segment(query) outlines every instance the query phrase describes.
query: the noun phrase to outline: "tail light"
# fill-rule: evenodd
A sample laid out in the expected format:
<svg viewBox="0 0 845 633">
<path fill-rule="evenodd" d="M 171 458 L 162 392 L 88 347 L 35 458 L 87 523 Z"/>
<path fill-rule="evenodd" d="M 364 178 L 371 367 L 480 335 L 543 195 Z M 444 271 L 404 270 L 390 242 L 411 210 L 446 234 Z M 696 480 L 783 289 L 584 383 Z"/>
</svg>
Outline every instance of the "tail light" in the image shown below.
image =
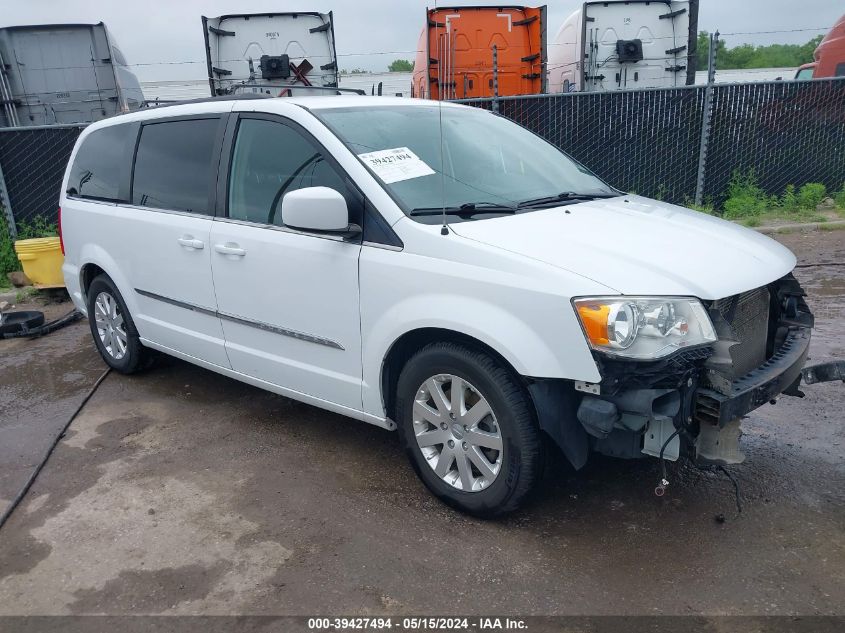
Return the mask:
<svg viewBox="0 0 845 633">
<path fill-rule="evenodd" d="M 60 240 L 60 244 L 62 255 L 65 255 L 65 249 L 63 241 L 62 230 L 62 211 L 60 206 L 58 209 L 58 235 Z"/>
</svg>

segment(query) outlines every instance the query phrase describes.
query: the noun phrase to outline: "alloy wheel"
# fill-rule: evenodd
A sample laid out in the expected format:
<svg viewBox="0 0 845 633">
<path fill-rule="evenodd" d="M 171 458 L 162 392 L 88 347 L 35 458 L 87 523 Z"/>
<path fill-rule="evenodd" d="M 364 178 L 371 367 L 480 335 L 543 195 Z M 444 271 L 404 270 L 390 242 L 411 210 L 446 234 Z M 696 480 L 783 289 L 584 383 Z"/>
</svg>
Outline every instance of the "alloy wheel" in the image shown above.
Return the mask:
<svg viewBox="0 0 845 633">
<path fill-rule="evenodd" d="M 446 484 L 465 492 L 477 492 L 490 486 L 499 474 L 503 461 L 503 439 L 496 417 L 489 403 L 479 390 L 463 378 L 450 374 L 439 374 L 426 379 L 417 391 L 413 408 L 413 425 L 417 443 L 427 463 Z"/>
<path fill-rule="evenodd" d="M 94 305 L 94 316 L 97 332 L 103 347 L 114 360 L 121 360 L 126 354 L 128 339 L 125 327 L 125 322 L 119 306 L 114 297 L 109 292 L 102 292 L 97 295 Z"/>
</svg>

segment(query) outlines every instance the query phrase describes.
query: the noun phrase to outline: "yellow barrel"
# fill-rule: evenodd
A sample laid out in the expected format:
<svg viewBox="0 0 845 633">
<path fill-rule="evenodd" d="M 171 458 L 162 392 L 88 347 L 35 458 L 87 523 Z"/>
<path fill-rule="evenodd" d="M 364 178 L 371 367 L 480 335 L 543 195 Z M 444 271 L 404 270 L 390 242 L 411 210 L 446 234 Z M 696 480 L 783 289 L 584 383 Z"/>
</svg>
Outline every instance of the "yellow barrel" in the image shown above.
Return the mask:
<svg viewBox="0 0 845 633">
<path fill-rule="evenodd" d="M 60 237 L 48 237 L 15 241 L 14 247 L 23 268 L 23 271 L 33 284 L 41 286 L 64 286 L 62 268 L 64 257 L 61 252 Z"/>
</svg>

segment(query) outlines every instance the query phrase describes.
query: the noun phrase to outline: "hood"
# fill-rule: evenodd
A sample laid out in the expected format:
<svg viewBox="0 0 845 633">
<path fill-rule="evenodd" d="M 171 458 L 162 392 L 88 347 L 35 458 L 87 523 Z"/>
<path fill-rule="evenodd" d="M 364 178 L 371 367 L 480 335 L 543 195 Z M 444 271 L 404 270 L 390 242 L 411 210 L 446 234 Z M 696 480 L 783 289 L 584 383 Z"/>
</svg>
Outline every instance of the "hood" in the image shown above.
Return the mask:
<svg viewBox="0 0 845 633">
<path fill-rule="evenodd" d="M 717 218 L 681 207 L 636 196 L 628 195 L 501 217 L 452 224 L 451 228 L 457 235 L 534 259 L 588 278 L 624 294 L 697 296 L 702 299 L 715 300 L 762 286 L 787 274 L 795 267 L 796 259 L 788 249 L 760 233 Z"/>
</svg>

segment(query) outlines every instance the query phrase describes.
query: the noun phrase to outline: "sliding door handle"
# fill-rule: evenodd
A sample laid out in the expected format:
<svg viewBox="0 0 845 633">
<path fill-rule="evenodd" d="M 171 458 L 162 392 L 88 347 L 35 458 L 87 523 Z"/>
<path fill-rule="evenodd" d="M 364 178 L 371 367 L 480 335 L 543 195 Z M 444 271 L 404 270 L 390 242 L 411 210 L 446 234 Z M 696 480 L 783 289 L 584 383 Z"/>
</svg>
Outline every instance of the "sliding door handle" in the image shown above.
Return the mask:
<svg viewBox="0 0 845 633">
<path fill-rule="evenodd" d="M 214 247 L 215 251 L 224 255 L 227 255 L 241 257 L 245 256 L 246 252 L 245 249 L 240 248 L 237 244 L 228 242 L 224 244 L 215 244 Z"/>
</svg>

